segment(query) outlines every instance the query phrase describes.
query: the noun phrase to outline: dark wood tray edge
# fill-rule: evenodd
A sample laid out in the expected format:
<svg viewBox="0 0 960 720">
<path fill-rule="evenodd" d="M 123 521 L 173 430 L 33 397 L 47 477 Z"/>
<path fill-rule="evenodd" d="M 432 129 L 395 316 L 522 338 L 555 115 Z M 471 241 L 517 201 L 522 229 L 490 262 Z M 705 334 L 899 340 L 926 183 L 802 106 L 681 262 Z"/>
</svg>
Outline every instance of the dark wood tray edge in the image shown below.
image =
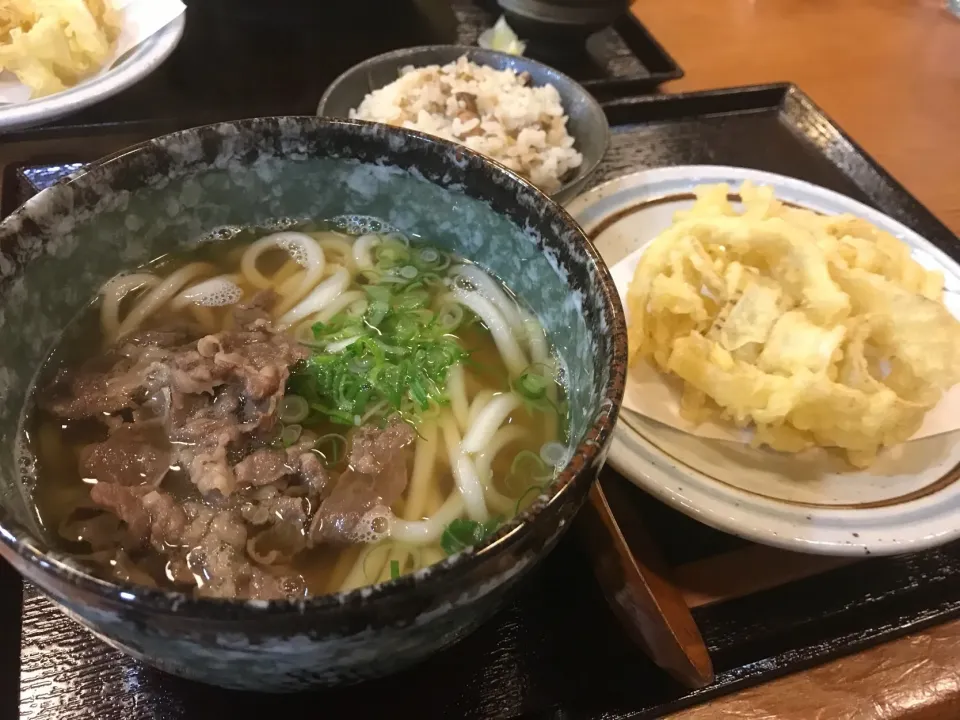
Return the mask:
<svg viewBox="0 0 960 720">
<path fill-rule="evenodd" d="M 602 101 L 636 94 L 654 92 L 663 84 L 680 79 L 684 76 L 684 71 L 676 61 L 633 12 L 629 9 L 627 14 L 614 24 L 614 28 L 640 63 L 649 73 L 647 77 L 601 79 L 584 81 L 583 85 Z"/>
</svg>

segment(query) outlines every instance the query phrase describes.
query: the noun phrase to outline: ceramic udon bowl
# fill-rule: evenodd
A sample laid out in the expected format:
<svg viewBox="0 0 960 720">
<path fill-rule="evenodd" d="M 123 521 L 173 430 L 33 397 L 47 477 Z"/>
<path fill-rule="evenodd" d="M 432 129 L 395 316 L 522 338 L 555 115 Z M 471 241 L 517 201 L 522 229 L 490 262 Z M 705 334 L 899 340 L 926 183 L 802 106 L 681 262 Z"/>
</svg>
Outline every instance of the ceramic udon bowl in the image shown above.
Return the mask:
<svg viewBox="0 0 960 720">
<path fill-rule="evenodd" d="M 626 345 L 624 318 L 609 272 L 576 223 L 553 201 L 506 169 L 463 148 L 413 132 L 368 123 L 288 117 L 226 123 L 179 132 L 123 151 L 36 195 L 0 226 L 0 554 L 66 612 L 112 646 L 172 674 L 229 688 L 266 691 L 295 691 L 311 686 L 353 682 L 394 672 L 462 638 L 494 612 L 507 591 L 552 548 L 572 520 L 604 460 L 624 388 Z M 501 278 L 537 311 L 568 371 L 571 459 L 551 489 L 489 539 L 438 564 L 381 585 L 299 601 L 251 601 L 198 599 L 179 593 L 105 582 L 90 576 L 73 559 L 52 549 L 33 509 L 30 459 L 17 454 L 21 413 L 34 374 L 62 330 L 108 277 L 166 252 L 187 248 L 221 226 L 259 224 L 278 218 L 326 218 L 345 214 L 373 216 L 479 262 Z"/>
</svg>

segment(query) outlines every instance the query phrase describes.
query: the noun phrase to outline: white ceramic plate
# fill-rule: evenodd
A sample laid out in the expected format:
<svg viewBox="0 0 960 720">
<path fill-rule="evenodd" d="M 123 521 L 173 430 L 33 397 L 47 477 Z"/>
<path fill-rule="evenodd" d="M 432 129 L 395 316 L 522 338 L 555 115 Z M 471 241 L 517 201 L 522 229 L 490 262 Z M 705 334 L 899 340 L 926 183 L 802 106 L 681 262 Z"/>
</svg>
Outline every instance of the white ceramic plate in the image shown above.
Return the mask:
<svg viewBox="0 0 960 720">
<path fill-rule="evenodd" d="M 77 86 L 55 94 L 22 103 L 0 104 L 0 134 L 51 122 L 99 102 L 120 92 L 135 84 L 157 69 L 174 50 L 182 37 L 186 21 L 186 13 L 181 13 L 179 17 L 136 47 L 107 72 Z"/>
<path fill-rule="evenodd" d="M 739 443 L 699 438 L 663 425 L 632 412 L 622 412 L 608 459 L 621 474 L 673 507 L 715 528 L 762 543 L 805 552 L 832 555 L 896 554 L 941 544 L 960 536 L 960 431 L 929 437 L 887 450 L 867 472 L 853 472 L 836 456 L 818 449 L 794 456 L 753 448 Z M 740 168 L 709 166 L 685 166 L 645 171 L 607 182 L 574 199 L 568 206 L 610 267 L 669 227 L 675 211 L 693 204 L 692 188 L 701 183 L 729 182 L 732 192 L 745 180 L 774 187 L 778 199 L 827 214 L 852 213 L 897 236 L 912 248 L 914 258 L 927 268 L 944 270 L 949 302 L 960 295 L 960 265 L 915 232 L 875 210 L 830 190 L 779 175 Z"/>
</svg>

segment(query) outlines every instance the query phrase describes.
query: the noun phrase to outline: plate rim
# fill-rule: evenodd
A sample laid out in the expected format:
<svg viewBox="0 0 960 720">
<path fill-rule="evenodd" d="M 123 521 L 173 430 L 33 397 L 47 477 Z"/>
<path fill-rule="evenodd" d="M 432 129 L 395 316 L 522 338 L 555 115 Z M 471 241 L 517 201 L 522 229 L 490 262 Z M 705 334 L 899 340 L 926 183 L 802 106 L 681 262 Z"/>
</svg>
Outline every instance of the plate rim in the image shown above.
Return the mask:
<svg viewBox="0 0 960 720">
<path fill-rule="evenodd" d="M 173 53 L 183 36 L 186 24 L 186 13 L 184 12 L 134 49 L 128 58 L 98 77 L 52 95 L 12 104 L 0 104 L 0 134 L 25 129 L 66 116 L 104 100 L 132 86 L 154 71 Z"/>
<path fill-rule="evenodd" d="M 681 468 L 661 450 L 644 450 L 643 444 L 656 446 L 621 418 L 615 427 L 608 458 L 612 466 L 628 480 L 676 510 L 714 528 L 762 544 L 810 554 L 841 556 L 893 555 L 927 549 L 960 537 L 960 480 L 925 497 L 888 507 L 859 509 L 796 508 L 769 498 L 756 498 L 707 477 L 702 480 Z M 847 208 L 849 212 L 881 226 L 960 273 L 960 263 L 935 244 L 902 223 L 876 209 L 836 191 L 797 178 L 751 168 L 722 165 L 685 165 L 636 171 L 607 181 L 573 199 L 566 207 L 588 234 L 618 209 L 585 220 L 582 215 L 607 197 L 634 192 L 638 201 L 655 192 L 650 185 L 673 181 L 685 184 L 688 191 L 705 182 L 739 183 L 746 179 L 774 186 L 780 196 L 784 189 L 804 192 Z M 817 529 L 813 534 L 802 533 L 804 521 Z"/>
</svg>

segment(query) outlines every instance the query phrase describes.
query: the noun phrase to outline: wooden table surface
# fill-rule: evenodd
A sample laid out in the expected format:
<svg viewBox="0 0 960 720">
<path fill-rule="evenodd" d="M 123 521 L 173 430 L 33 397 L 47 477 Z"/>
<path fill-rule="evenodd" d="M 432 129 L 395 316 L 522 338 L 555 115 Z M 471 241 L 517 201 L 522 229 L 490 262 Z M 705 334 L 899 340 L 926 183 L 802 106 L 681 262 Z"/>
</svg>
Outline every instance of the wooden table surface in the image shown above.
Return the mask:
<svg viewBox="0 0 960 720">
<path fill-rule="evenodd" d="M 780 81 L 793 81 L 845 130 L 956 233 L 960 234 L 960 21 L 944 9 L 942 0 L 639 0 L 632 9 L 684 69 L 686 77 L 665 87 L 666 91 L 698 90 Z M 761 720 L 929 720 L 960 717 L 960 621 L 955 621 L 766 684 L 672 716 L 673 720 L 716 720 L 726 718 Z"/>
<path fill-rule="evenodd" d="M 960 21 L 943 8 L 943 0 L 638 0 L 633 10 L 683 68 L 686 77 L 665 87 L 667 91 L 696 90 L 781 81 L 794 82 L 947 225 L 960 234 Z"/>
</svg>

